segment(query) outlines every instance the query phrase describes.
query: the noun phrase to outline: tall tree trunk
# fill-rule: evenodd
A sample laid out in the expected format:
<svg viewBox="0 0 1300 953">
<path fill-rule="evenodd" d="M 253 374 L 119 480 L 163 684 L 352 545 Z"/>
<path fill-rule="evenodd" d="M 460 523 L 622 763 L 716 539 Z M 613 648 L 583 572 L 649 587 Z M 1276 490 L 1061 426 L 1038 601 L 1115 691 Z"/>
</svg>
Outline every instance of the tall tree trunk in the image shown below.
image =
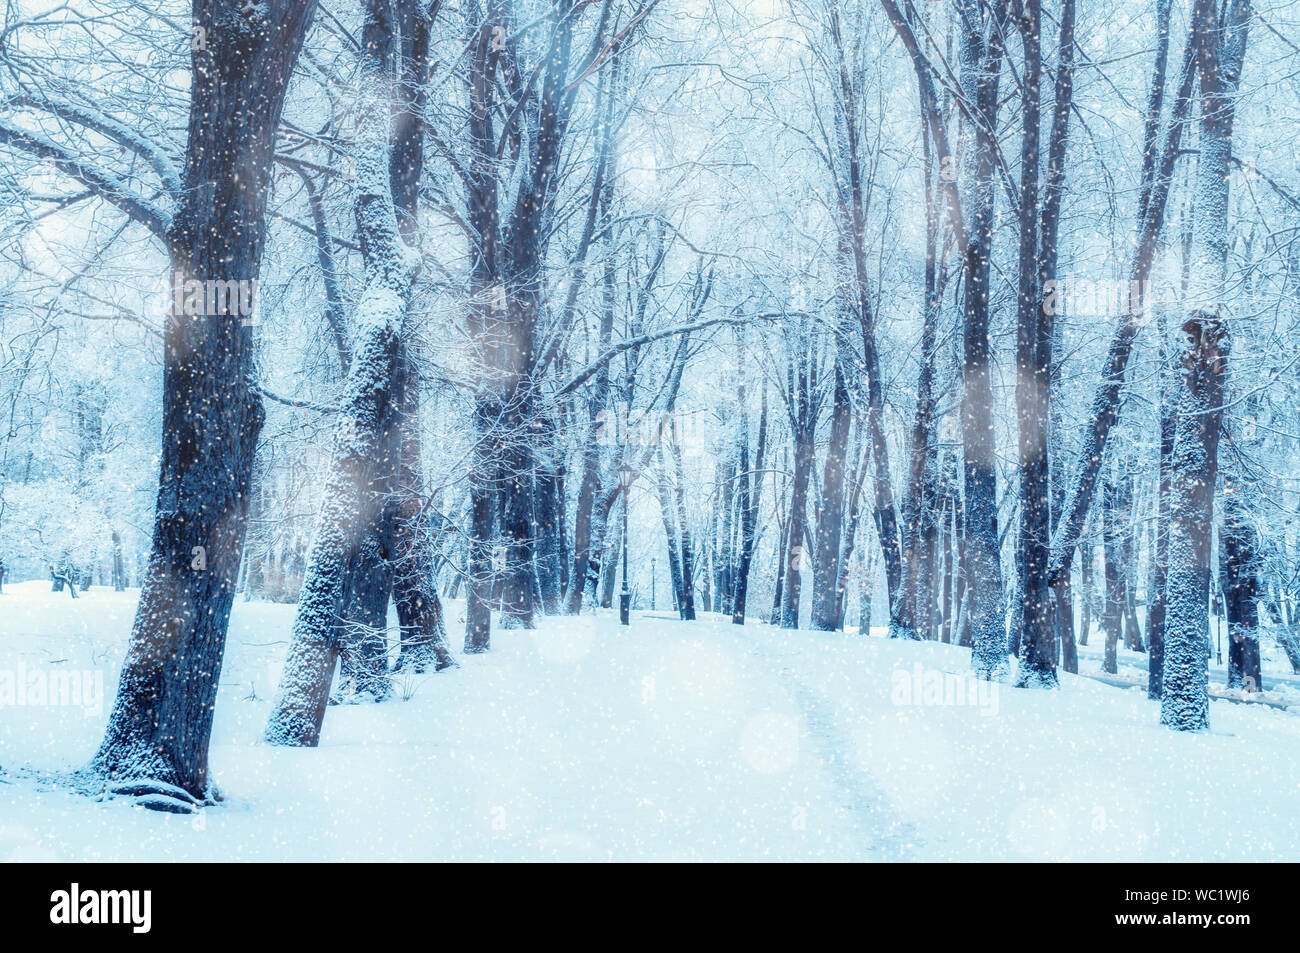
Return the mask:
<svg viewBox="0 0 1300 953">
<path fill-rule="evenodd" d="M 965 251 L 965 294 L 962 419 L 965 486 L 964 575 L 967 581 L 969 622 L 972 642 L 972 668 L 978 678 L 1002 681 L 1009 671 L 1005 629 L 996 483 L 996 455 L 989 333 L 989 289 L 994 203 L 995 137 L 1005 24 L 997 24 L 989 32 L 986 46 L 968 33 L 963 38 L 968 91 L 978 111 L 968 198 L 969 239 Z"/>
<path fill-rule="evenodd" d="M 506 437 L 502 455 L 505 466 L 503 528 L 508 545 L 502 624 L 514 628 L 534 628 L 535 594 L 540 592 L 536 559 L 536 499 L 537 465 L 534 442 L 539 400 L 537 335 L 544 294 L 544 269 L 569 109 L 568 73 L 575 15 L 574 0 L 554 0 L 549 11 L 552 33 L 536 93 L 518 102 L 523 134 L 528 140 L 528 165 L 509 216 L 502 245 L 504 274 L 509 282 L 506 309 L 508 329 L 504 342 L 502 367 Z M 506 46 L 513 51 L 512 40 Z"/>
<path fill-rule="evenodd" d="M 536 548 L 535 569 L 542 610 L 547 614 L 558 614 L 561 602 L 561 517 L 563 508 L 560 471 L 563 450 L 559 444 L 557 419 L 548 412 L 540 418 L 535 432 L 538 446 L 533 506 L 535 517 Z"/>
<path fill-rule="evenodd" d="M 684 618 L 685 593 L 681 559 L 682 545 L 677 526 L 676 508 L 673 499 L 662 451 L 658 451 L 658 462 L 656 487 L 667 544 L 670 576 L 677 611 Z"/>
<path fill-rule="evenodd" d="M 1127 295 L 1120 321 L 1111 339 L 1103 366 L 1102 379 L 1094 395 L 1088 420 L 1083 429 L 1081 446 L 1066 502 L 1053 534 L 1049 580 L 1053 585 L 1068 574 L 1075 547 L 1088 515 L 1111 431 L 1119 416 L 1121 393 L 1134 340 L 1146 322 L 1145 295 L 1139 292 L 1148 282 L 1159 244 L 1175 162 L 1181 151 L 1181 139 L 1195 81 L 1195 31 L 1188 39 L 1176 95 L 1163 145 L 1157 152 L 1154 139 L 1149 137 L 1144 147 L 1144 178 L 1139 199 L 1136 245 L 1129 271 L 1129 287 L 1140 293 Z M 1158 129 L 1163 94 L 1165 46 L 1158 44 L 1151 96 L 1148 103 L 1147 130 Z"/>
<path fill-rule="evenodd" d="M 1228 0 L 1222 17 L 1214 0 L 1196 0 L 1193 10 L 1193 32 L 1201 93 L 1200 148 L 1195 191 L 1192 313 L 1183 328 L 1188 338 L 1178 395 L 1178 414 L 1171 468 L 1169 556 L 1161 722 L 1177 730 L 1207 730 L 1209 722 L 1206 616 L 1209 578 L 1210 539 L 1228 348 L 1227 329 L 1219 320 L 1226 284 L 1228 240 L 1228 192 L 1235 100 L 1245 52 L 1250 14 L 1250 0 Z"/>
<path fill-rule="evenodd" d="M 919 638 L 916 619 L 921 586 L 924 526 L 934 526 L 930 511 L 935 495 L 928 482 L 934 475 L 934 441 L 931 436 L 935 425 L 934 375 L 937 327 L 941 294 L 938 257 L 939 219 L 933 184 L 934 174 L 933 150 L 928 132 L 923 139 L 924 153 L 926 232 L 924 310 L 916 404 L 911 435 L 908 482 L 904 499 L 901 548 L 902 572 L 898 597 L 891 604 L 890 636 L 912 639 Z M 924 624 L 928 628 L 928 615 Z"/>
<path fill-rule="evenodd" d="M 849 58 L 836 5 L 830 7 L 829 38 L 835 51 L 838 83 L 836 94 L 842 125 L 837 122 L 845 168 L 833 170 L 839 183 L 839 222 L 841 257 L 846 273 L 842 301 L 858 318 L 862 343 L 861 370 L 866 379 L 866 418 L 873 463 L 874 519 L 885 565 L 888 595 L 891 606 L 898 599 L 902 576 L 902 561 L 889 452 L 884 426 L 886 393 L 880 367 L 875 310 L 872 303 L 867 248 L 867 207 L 870 196 L 864 179 L 859 130 L 860 117 L 858 92 L 851 75 Z M 837 341 L 837 351 L 845 347 L 846 341 Z M 802 523 L 802 510 L 794 516 Z"/>
<path fill-rule="evenodd" d="M 801 589 L 801 568 L 804 561 L 804 527 L 806 519 L 807 496 L 814 451 L 812 435 L 801 429 L 795 436 L 795 443 L 790 502 L 789 528 L 787 536 L 785 580 L 781 604 L 781 629 L 798 629 Z"/>
<path fill-rule="evenodd" d="M 680 435 L 677 431 L 676 417 L 669 417 L 670 443 L 669 448 L 674 467 L 674 501 L 676 509 L 677 527 L 681 550 L 682 595 L 681 614 L 683 621 L 694 621 L 696 617 L 694 581 L 696 560 L 693 534 L 690 528 L 686 505 L 686 481 Z"/>
<path fill-rule="evenodd" d="M 859 460 L 852 477 L 849 495 L 848 512 L 839 562 L 839 577 L 837 585 L 838 605 L 836 614 L 842 629 L 847 611 L 848 585 L 851 560 L 854 553 L 862 512 L 861 497 L 865 482 L 868 462 L 864 452 Z"/>
<path fill-rule="evenodd" d="M 455 664 L 448 648 L 442 605 L 436 587 L 435 551 L 426 514 L 421 421 L 421 383 L 419 370 L 409 346 L 401 342 L 397 359 L 394 390 L 396 455 L 395 479 L 385 511 L 386 535 L 392 559 L 392 596 L 399 622 L 400 646 L 395 669 L 423 672 L 431 663 L 439 671 Z M 392 134 L 393 146 L 388 162 L 399 233 L 409 246 L 420 247 L 419 196 L 424 160 L 426 94 L 433 9 L 422 3 L 406 2 L 396 5 L 400 43 L 398 63 L 399 79 Z"/>
<path fill-rule="evenodd" d="M 419 384 L 415 368 L 404 353 L 399 358 L 398 372 L 405 378 L 401 389 L 400 412 L 401 455 L 397 490 L 394 501 L 393 560 L 393 597 L 400 627 L 400 649 L 395 669 L 421 673 L 431 664 L 439 671 L 455 664 L 448 647 L 443 608 L 435 585 L 434 548 L 424 510 L 424 487 L 419 420 Z"/>
<path fill-rule="evenodd" d="M 870 630 L 872 614 L 872 596 L 874 585 L 874 566 L 871 551 L 864 545 L 860 550 L 859 601 L 859 635 L 864 636 L 870 635 Z"/>
<path fill-rule="evenodd" d="M 1224 486 L 1223 524 L 1220 533 L 1220 575 L 1229 635 L 1228 686 L 1251 692 L 1262 691 L 1258 605 L 1260 593 L 1258 536 L 1246 510 L 1242 482 L 1225 479 Z"/>
<path fill-rule="evenodd" d="M 1077 546 L 1082 552 L 1080 567 L 1081 597 L 1082 608 L 1079 644 L 1087 647 L 1092 625 L 1092 612 L 1094 601 L 1093 570 L 1093 544 L 1089 541 L 1081 541 Z"/>
<path fill-rule="evenodd" d="M 839 592 L 841 543 L 844 525 L 845 475 L 851 409 L 849 393 L 841 362 L 837 359 L 835 363 L 830 436 L 824 465 L 820 504 L 817 513 L 817 531 L 813 562 L 813 588 L 810 627 L 817 630 L 834 631 L 840 626 L 840 596 Z"/>
<path fill-rule="evenodd" d="M 1048 464 L 1048 435 L 1051 339 L 1039 293 L 1039 237 L 1037 220 L 1041 62 L 1041 9 L 1039 0 L 1025 0 L 1018 22 L 1024 49 L 1024 68 L 1022 74 L 1022 122 L 1016 403 L 1018 426 L 1020 518 L 1017 545 L 1021 573 L 1019 585 L 1023 623 L 1016 683 L 1019 687 L 1054 688 L 1058 685 L 1053 613 L 1046 577 L 1050 527 Z"/>
<path fill-rule="evenodd" d="M 1175 423 L 1171 389 L 1167 378 L 1169 361 L 1162 346 L 1161 366 L 1159 470 L 1157 492 L 1157 513 L 1147 620 L 1148 664 L 1148 697 L 1155 700 L 1161 698 L 1164 654 L 1164 634 L 1168 562 L 1170 469 L 1175 433 Z"/>
<path fill-rule="evenodd" d="M 1069 136 L 1069 120 L 1073 107 L 1076 0 L 1062 0 L 1054 91 L 1053 111 L 1039 233 L 1038 280 L 1037 293 L 1041 298 L 1049 283 L 1057 280 L 1060 221 L 1065 181 L 1065 161 Z M 1055 398 L 1060 386 L 1062 360 L 1058 350 L 1063 330 L 1051 310 L 1040 305 L 1041 337 L 1046 352 L 1041 359 L 1048 369 L 1048 468 L 1050 487 L 1049 541 L 1061 519 L 1065 483 L 1062 472 L 1060 400 Z M 1064 670 L 1073 673 L 1078 671 L 1077 648 L 1075 643 L 1073 597 L 1068 572 L 1049 591 L 1053 618 L 1052 627 Z"/>
<path fill-rule="evenodd" d="M 762 493 L 764 460 L 766 447 L 768 407 L 766 386 L 764 387 L 761 400 L 757 439 L 753 465 L 753 474 L 749 473 L 748 436 L 747 427 L 742 436 L 740 463 L 741 497 L 741 522 L 740 551 L 736 575 L 736 583 L 733 601 L 733 624 L 743 625 L 745 621 L 749 581 L 754 550 L 757 542 L 757 525 Z M 745 396 L 743 386 L 740 395 L 740 405 L 744 405 Z"/>
<path fill-rule="evenodd" d="M 228 621 L 243 547 L 254 453 L 263 418 L 262 402 L 248 381 L 252 368 L 252 331 L 236 312 L 195 316 L 172 313 L 165 325 L 161 467 L 151 552 L 117 694 L 104 737 L 90 767 L 114 792 L 138 796 L 146 806 L 181 812 L 209 796 L 208 749 Z M 193 6 L 193 24 L 207 32 L 205 48 L 192 50 L 191 97 L 183 195 L 167 236 L 174 283 L 195 280 L 254 282 L 258 277 L 266 234 L 265 207 L 274 154 L 275 137 L 288 85 L 316 4 L 270 0 L 251 7 L 238 0 L 206 0 Z"/>
<path fill-rule="evenodd" d="M 357 169 L 354 208 L 365 266 L 365 284 L 358 305 L 353 363 L 347 379 L 326 487 L 298 606 L 292 639 L 265 736 L 268 743 L 291 746 L 317 745 L 338 651 L 335 625 L 345 607 L 347 572 L 377 520 L 371 509 L 376 477 L 391 463 L 382 459 L 386 433 L 391 430 L 402 330 L 418 260 L 400 234 L 390 172 L 392 112 L 390 87 L 396 64 L 398 25 L 389 18 L 394 9 L 382 0 L 368 0 L 360 60 L 360 100 L 356 122 Z"/>
<path fill-rule="evenodd" d="M 1119 491 L 1113 479 L 1108 479 L 1103 486 L 1102 513 L 1105 587 L 1102 623 L 1106 638 L 1103 671 L 1113 674 L 1117 672 L 1117 648 L 1122 638 L 1124 626 L 1122 580 L 1122 559 L 1120 542 Z"/>
<path fill-rule="evenodd" d="M 1223 327 L 1212 319 L 1193 317 L 1184 325 L 1189 341 L 1183 360 L 1183 374 L 1178 394 L 1180 409 L 1171 464 L 1171 509 L 1161 717 L 1162 723 L 1178 730 L 1206 730 L 1209 724 L 1208 670 L 1209 643 L 1206 625 L 1210 576 L 1210 540 L 1226 357 Z"/>
<path fill-rule="evenodd" d="M 780 531 L 780 536 L 776 552 L 776 573 L 771 610 L 768 619 L 770 625 L 780 625 L 784 593 L 786 570 L 789 561 L 788 548 L 791 522 L 788 516 L 782 520 L 778 513 L 778 520 Z"/>
<path fill-rule="evenodd" d="M 498 446 L 504 436 L 499 431 L 504 403 L 499 372 L 505 327 L 499 234 L 501 216 L 495 170 L 496 134 L 492 123 L 497 108 L 494 72 L 503 53 L 491 40 L 490 23 L 484 22 L 474 33 L 469 53 L 471 61 L 467 123 L 470 156 L 467 171 L 467 219 L 477 238 L 470 278 L 472 296 L 468 317 L 478 375 L 474 394 L 473 437 L 469 478 L 470 496 L 470 535 L 467 557 L 467 582 L 464 651 L 469 654 L 486 652 L 490 647 L 491 617 L 496 576 L 493 570 L 498 491 Z"/>
</svg>

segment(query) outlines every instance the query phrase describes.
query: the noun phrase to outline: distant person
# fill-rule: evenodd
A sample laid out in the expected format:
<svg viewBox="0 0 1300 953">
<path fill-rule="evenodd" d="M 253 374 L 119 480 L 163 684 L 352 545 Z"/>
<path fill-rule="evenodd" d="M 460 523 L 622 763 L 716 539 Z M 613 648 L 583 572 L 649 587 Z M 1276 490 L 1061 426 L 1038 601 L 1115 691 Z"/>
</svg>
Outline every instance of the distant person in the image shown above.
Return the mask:
<svg viewBox="0 0 1300 953">
<path fill-rule="evenodd" d="M 3 594 L 3 585 L 6 569 L 3 559 L 0 559 L 0 594 Z"/>
</svg>

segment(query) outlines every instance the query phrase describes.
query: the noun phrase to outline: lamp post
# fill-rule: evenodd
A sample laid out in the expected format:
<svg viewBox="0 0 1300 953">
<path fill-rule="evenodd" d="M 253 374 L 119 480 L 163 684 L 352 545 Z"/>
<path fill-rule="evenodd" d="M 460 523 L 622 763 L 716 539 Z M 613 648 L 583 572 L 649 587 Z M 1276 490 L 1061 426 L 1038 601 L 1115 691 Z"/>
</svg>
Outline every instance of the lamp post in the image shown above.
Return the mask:
<svg viewBox="0 0 1300 953">
<path fill-rule="evenodd" d="M 629 529 L 628 514 L 628 501 L 630 485 L 636 473 L 629 465 L 624 464 L 619 467 L 619 476 L 622 487 L 623 500 L 622 569 L 622 587 L 620 595 L 620 624 L 626 626 L 630 625 L 630 609 L 631 597 L 628 582 L 628 533 Z"/>
<path fill-rule="evenodd" d="M 1216 652 L 1216 664 L 1222 664 L 1221 638 L 1222 630 L 1222 617 L 1224 613 L 1224 598 L 1221 589 L 1212 590 L 1211 610 L 1215 618 Z"/>
</svg>

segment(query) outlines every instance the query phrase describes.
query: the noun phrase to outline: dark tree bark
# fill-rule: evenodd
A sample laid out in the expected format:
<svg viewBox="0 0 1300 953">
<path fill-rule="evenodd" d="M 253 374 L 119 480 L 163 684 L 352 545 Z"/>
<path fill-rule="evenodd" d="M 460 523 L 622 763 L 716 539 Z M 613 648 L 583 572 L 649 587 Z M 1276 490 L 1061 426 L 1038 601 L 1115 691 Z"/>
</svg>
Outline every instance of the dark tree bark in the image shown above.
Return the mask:
<svg viewBox="0 0 1300 953">
<path fill-rule="evenodd" d="M 439 671 L 455 664 L 449 652 L 441 602 L 435 584 L 435 550 L 427 521 L 420 414 L 422 389 L 419 369 L 409 346 L 402 341 L 395 369 L 394 405 L 395 481 L 385 507 L 385 538 L 391 550 L 392 596 L 400 626 L 400 648 L 395 668 L 423 672 L 430 663 Z M 419 190 L 425 163 L 424 141 L 426 132 L 423 117 L 426 106 L 432 20 L 438 6 L 407 2 L 396 4 L 400 45 L 398 68 L 401 79 L 393 121 L 389 173 L 400 235 L 409 246 L 419 248 Z"/>
<path fill-rule="evenodd" d="M 848 497 L 848 511 L 839 560 L 839 577 L 837 585 L 838 602 L 837 613 L 839 627 L 843 627 L 847 609 L 848 584 L 851 560 L 854 553 L 862 514 L 862 494 L 867 476 L 868 459 L 865 452 L 859 454 L 859 459 L 853 472 Z"/>
<path fill-rule="evenodd" d="M 784 584 L 781 599 L 780 627 L 787 629 L 798 629 L 801 591 L 801 568 L 804 561 L 805 530 L 808 490 L 815 451 L 815 432 L 817 412 L 815 369 L 812 356 L 805 347 L 789 368 L 789 412 L 793 443 L 789 522 L 785 550 Z"/>
<path fill-rule="evenodd" d="M 1106 639 L 1103 666 L 1103 671 L 1113 674 L 1117 672 L 1117 648 L 1123 637 L 1124 616 L 1123 607 L 1123 561 L 1120 538 L 1123 531 L 1120 525 L 1120 493 L 1114 480 L 1108 478 L 1103 487 L 1102 514 L 1105 588 L 1102 624 Z"/>
<path fill-rule="evenodd" d="M 400 452 L 397 489 L 391 498 L 393 571 L 392 592 L 400 628 L 400 650 L 394 669 L 422 673 L 430 664 L 439 671 L 455 665 L 449 650 L 442 606 L 434 581 L 434 548 L 425 511 L 419 413 L 419 380 L 413 363 L 404 349 L 399 355 L 397 371 L 401 385 L 398 389 Z"/>
<path fill-rule="evenodd" d="M 551 616 L 559 613 L 562 595 L 561 573 L 561 527 L 563 506 L 561 468 L 563 449 L 559 443 L 558 422 L 554 413 L 540 413 L 536 421 L 534 432 L 536 442 L 532 508 L 534 513 L 535 555 L 534 564 L 537 590 L 543 612 Z"/>
<path fill-rule="evenodd" d="M 908 481 L 903 505 L 902 572 L 899 596 L 891 606 L 891 637 L 919 638 L 916 616 L 924 611 L 924 634 L 928 634 L 930 622 L 930 602 L 923 611 L 917 603 L 929 599 L 929 577 L 933 573 L 924 553 L 925 548 L 933 549 L 935 527 L 931 511 L 936 494 L 929 482 L 935 475 L 935 408 L 934 377 L 937 327 L 942 293 L 939 254 L 939 217 L 936 193 L 941 186 L 943 172 L 935 167 L 932 135 L 927 128 L 923 137 L 926 225 L 924 307 L 916 406 L 912 426 Z M 923 127 L 927 126 L 927 111 L 922 107 Z"/>
<path fill-rule="evenodd" d="M 1138 539 L 1133 529 L 1134 521 L 1134 480 L 1130 464 L 1123 484 L 1124 490 L 1122 505 L 1126 529 L 1123 534 L 1121 545 L 1121 585 L 1124 641 L 1127 649 L 1134 652 L 1146 652 L 1136 610 L 1137 570 L 1138 564 Z"/>
<path fill-rule="evenodd" d="M 674 467 L 673 503 L 676 509 L 677 529 L 681 550 L 681 616 L 684 621 L 694 621 L 696 617 L 694 579 L 696 560 L 693 534 L 690 528 L 685 499 L 686 481 L 683 463 L 681 440 L 677 430 L 676 417 L 669 417 L 669 449 Z"/>
<path fill-rule="evenodd" d="M 813 556 L 813 588 L 810 627 L 817 630 L 835 631 L 840 625 L 840 556 L 844 522 L 845 476 L 851 408 L 849 393 L 841 362 L 837 359 L 835 363 L 831 415 L 831 429 L 824 465 L 820 503 L 817 509 L 817 534 Z"/>
<path fill-rule="evenodd" d="M 1039 232 L 1038 279 L 1037 292 L 1041 300 L 1045 287 L 1057 279 L 1061 209 L 1064 193 L 1066 152 L 1069 139 L 1069 121 L 1073 106 L 1076 0 L 1062 0 L 1054 90 L 1053 110 Z M 1060 521 L 1064 498 L 1060 446 L 1060 401 L 1055 397 L 1059 390 L 1062 360 L 1056 349 L 1063 334 L 1055 316 L 1049 308 L 1041 307 L 1040 341 L 1044 352 L 1039 358 L 1049 370 L 1048 389 L 1048 462 L 1050 505 L 1049 540 Z M 1062 668 L 1077 674 L 1078 664 L 1074 630 L 1074 605 L 1068 574 L 1049 590 L 1055 640 L 1060 652 Z"/>
<path fill-rule="evenodd" d="M 90 766 L 117 793 L 137 795 L 146 806 L 181 812 L 210 797 L 208 747 L 227 627 L 244 541 L 254 450 L 264 415 L 259 396 L 250 384 L 252 335 L 241 314 L 223 313 L 198 317 L 170 314 L 165 327 L 161 472 L 149 564 L 114 705 L 103 741 Z M 207 31 L 206 49 L 192 51 L 191 101 L 182 200 L 166 234 L 174 280 L 255 281 L 258 275 L 266 236 L 265 207 L 277 130 L 287 87 L 316 4 L 273 0 L 251 6 L 236 0 L 196 0 L 192 22 Z"/>
<path fill-rule="evenodd" d="M 1259 568 L 1260 556 L 1258 535 L 1246 509 L 1241 482 L 1225 479 L 1224 486 L 1223 524 L 1220 533 L 1220 563 L 1219 576 L 1223 590 L 1225 614 L 1227 619 L 1229 643 L 1228 664 L 1228 686 L 1250 692 L 1262 691 L 1258 608 L 1261 588 Z"/>
<path fill-rule="evenodd" d="M 1004 11 L 996 7 L 988 14 L 994 21 L 983 34 L 978 23 L 967 24 L 962 40 L 964 82 L 976 110 L 975 139 L 968 179 L 967 218 L 971 226 L 965 252 L 965 293 L 962 420 L 965 486 L 964 574 L 967 581 L 972 648 L 972 668 L 978 678 L 1001 681 L 1010 671 L 1005 630 L 996 484 L 996 456 L 989 334 L 989 287 L 994 210 L 995 138 L 1005 37 L 1009 25 Z"/>
<path fill-rule="evenodd" d="M 1080 558 L 1080 571 L 1082 614 L 1079 644 L 1087 647 L 1092 625 L 1094 599 L 1093 572 L 1093 544 L 1089 541 L 1081 541 L 1077 546 L 1083 554 Z"/>
<path fill-rule="evenodd" d="M 776 552 L 776 573 L 773 593 L 773 601 L 768 619 L 770 625 L 779 625 L 781 620 L 781 613 L 783 602 L 786 571 L 788 561 L 788 546 L 791 520 L 787 514 L 783 519 L 778 512 L 778 523 L 780 530 L 780 536 Z"/>
<path fill-rule="evenodd" d="M 528 141 L 527 168 L 513 208 L 508 211 L 501 246 L 503 275 L 506 281 L 506 316 L 509 327 L 503 340 L 501 385 L 506 432 L 501 457 L 505 467 L 503 529 L 508 547 L 502 624 L 514 628 L 534 628 L 535 593 L 540 593 L 536 562 L 536 501 L 537 460 L 534 446 L 536 417 L 540 413 L 537 338 L 544 291 L 544 264 L 555 206 L 558 177 L 572 99 L 568 75 L 576 10 L 574 0 L 553 0 L 550 13 L 552 33 L 544 61 L 539 65 L 540 87 L 535 95 L 526 93 L 512 111 L 516 125 L 513 131 Z M 513 69 L 517 69 L 515 41 L 507 39 L 506 52 Z M 517 88 L 517 80 L 507 81 L 508 88 Z"/>
<path fill-rule="evenodd" d="M 473 34 L 469 50 L 467 133 L 470 155 L 465 174 L 468 222 L 477 238 L 471 266 L 470 282 L 473 299 L 467 316 L 480 375 L 474 395 L 474 437 L 469 478 L 470 494 L 470 535 L 467 558 L 466 626 L 463 650 L 469 655 L 488 651 L 490 644 L 494 574 L 492 564 L 496 519 L 498 457 L 503 401 L 496 369 L 501 363 L 502 338 L 505 334 L 501 281 L 500 218 L 496 177 L 496 132 L 493 118 L 497 109 L 495 73 L 502 54 L 491 41 L 491 23 L 485 21 Z M 501 17 L 489 17 L 499 24 Z"/>
<path fill-rule="evenodd" d="M 830 170 L 837 183 L 840 248 L 847 275 L 841 294 L 842 302 L 858 320 L 861 343 L 861 372 L 866 378 L 866 418 L 873 463 L 873 485 L 874 517 L 886 571 L 887 588 L 891 606 L 897 600 L 902 576 L 902 560 L 888 445 L 884 428 L 885 390 L 881 372 L 876 331 L 876 315 L 872 304 L 867 247 L 867 220 L 868 184 L 864 181 L 862 147 L 859 134 L 859 98 L 851 73 L 837 8 L 829 7 L 829 39 L 834 50 L 837 84 L 835 88 L 842 139 L 843 168 L 834 167 Z M 797 572 L 788 574 L 786 589 L 787 608 L 793 582 L 796 595 L 793 627 L 797 627 Z M 847 346 L 842 334 L 837 346 L 837 354 Z M 789 610 L 783 610 L 783 626 L 789 626 Z M 834 550 L 827 549 L 832 560 L 838 553 L 838 540 Z M 813 542 L 800 538 L 800 548 Z M 802 523 L 802 509 L 794 515 Z"/>
<path fill-rule="evenodd" d="M 391 559 L 392 520 L 385 517 L 386 504 L 392 491 L 396 449 L 391 432 L 394 428 L 390 410 L 384 416 L 388 419 L 381 425 L 372 479 L 363 492 L 357 523 L 362 533 L 344 576 L 334 639 L 338 648 L 340 663 L 339 699 L 352 702 L 366 698 L 379 702 L 389 696 L 388 668 L 387 611 L 393 578 Z"/>
<path fill-rule="evenodd" d="M 1020 687 L 1055 688 L 1058 684 L 1053 626 L 1055 616 L 1049 597 L 1046 573 L 1050 530 L 1050 509 L 1048 471 L 1048 437 L 1051 337 L 1039 291 L 1039 236 L 1037 219 L 1041 64 L 1041 8 L 1039 0 L 1024 0 L 1017 22 L 1024 46 L 1024 66 L 1021 77 L 1022 116 L 1016 400 L 1019 440 L 1019 477 L 1020 517 L 1017 544 L 1020 572 L 1019 588 L 1022 623 L 1016 684 Z"/>
</svg>

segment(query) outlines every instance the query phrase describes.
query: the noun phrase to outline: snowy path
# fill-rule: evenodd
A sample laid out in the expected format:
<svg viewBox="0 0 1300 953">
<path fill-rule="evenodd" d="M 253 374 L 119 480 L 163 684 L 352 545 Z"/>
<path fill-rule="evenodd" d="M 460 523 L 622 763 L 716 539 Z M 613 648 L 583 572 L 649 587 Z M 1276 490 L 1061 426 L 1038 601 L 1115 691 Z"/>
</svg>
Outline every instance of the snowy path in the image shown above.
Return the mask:
<svg viewBox="0 0 1300 953">
<path fill-rule="evenodd" d="M 1188 737 L 1159 727 L 1157 707 L 1138 689 L 1126 691 L 1067 675 L 1058 693 L 979 687 L 968 675 L 969 653 L 953 646 L 746 625 L 707 614 L 694 624 L 635 614 L 627 629 L 611 614 L 546 620 L 537 632 L 496 632 L 488 655 L 462 657 L 459 669 L 398 682 L 399 698 L 385 704 L 331 707 L 318 750 L 271 749 L 259 741 L 285 650 L 294 606 L 237 602 L 214 724 L 211 763 L 227 802 L 194 818 L 153 814 L 121 802 L 95 803 L 41 783 L 31 774 L 75 767 L 88 760 L 103 733 L 136 597 L 93 589 L 75 603 L 38 583 L 7 586 L 0 600 L 0 676 L 79 672 L 103 686 L 103 697 L 75 704 L 0 704 L 0 845 L 0 859 L 175 860 L 491 859 L 514 860 L 1081 860 L 1300 859 L 1300 716 L 1259 705 L 1212 704 L 1212 732 Z M 452 629 L 462 608 L 448 605 Z"/>
<path fill-rule="evenodd" d="M 884 828 L 875 830 L 868 789 L 847 786 L 831 716 L 807 718 L 790 684 L 728 626 L 635 618 L 629 631 L 608 614 L 546 621 L 537 633 L 494 631 L 491 653 L 461 658 L 460 669 L 398 683 L 407 701 L 329 708 L 319 749 L 289 750 L 263 746 L 259 738 L 282 662 L 293 606 L 237 602 L 214 728 L 211 767 L 228 801 L 194 820 L 142 812 L 123 803 L 97 804 L 22 779 L 0 794 L 0 856 L 105 859 L 379 859 L 862 860 L 897 855 Z M 23 611 L 0 616 L 0 669 L 22 659 L 35 669 L 56 657 L 97 672 L 107 695 L 97 710 L 43 707 L 0 709 L 0 767 L 58 770 L 84 763 L 96 745 L 111 698 L 130 617 L 130 599 L 94 591 L 78 602 L 55 602 L 37 586 L 0 607 Z"/>
<path fill-rule="evenodd" d="M 853 742 L 843 727 L 831 699 L 796 674 L 787 655 L 791 651 L 787 641 L 776 648 L 770 633 L 761 633 L 753 642 L 755 653 L 770 662 L 799 705 L 805 719 L 809 735 L 821 760 L 844 796 L 844 807 L 849 814 L 855 834 L 866 855 L 882 861 L 910 860 L 912 843 L 916 836 L 914 828 L 897 816 L 880 787 L 865 773 L 851 764 L 848 753 L 853 750 Z"/>
</svg>

